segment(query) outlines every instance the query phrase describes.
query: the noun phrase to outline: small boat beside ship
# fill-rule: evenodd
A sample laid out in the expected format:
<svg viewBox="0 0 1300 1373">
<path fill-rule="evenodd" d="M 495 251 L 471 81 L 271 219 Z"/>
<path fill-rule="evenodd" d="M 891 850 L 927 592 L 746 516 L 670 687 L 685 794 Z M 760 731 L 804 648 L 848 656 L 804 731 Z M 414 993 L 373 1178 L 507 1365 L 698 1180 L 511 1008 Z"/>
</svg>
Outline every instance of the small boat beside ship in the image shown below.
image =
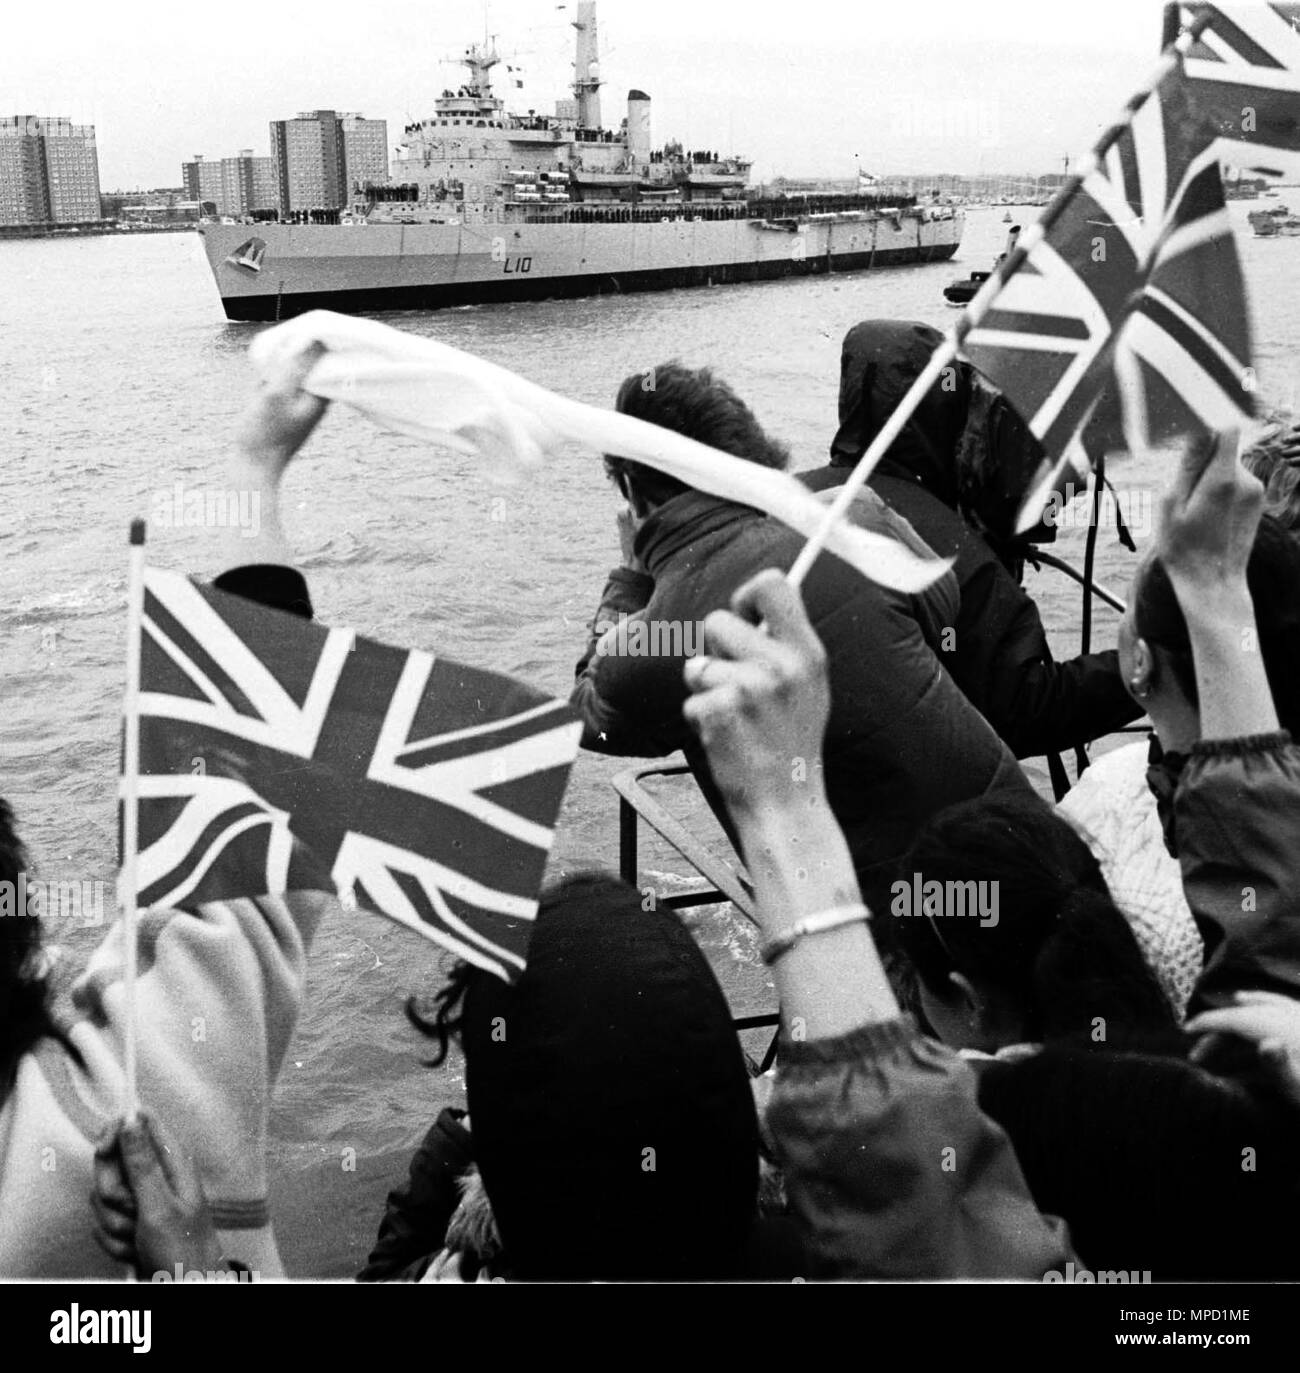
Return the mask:
<svg viewBox="0 0 1300 1373">
<path fill-rule="evenodd" d="M 1247 217 L 1255 236 L 1267 238 L 1283 236 L 1300 236 L 1300 216 L 1291 213 L 1286 205 L 1280 205 L 1266 210 L 1250 212 Z"/>
<path fill-rule="evenodd" d="M 1021 231 L 1021 226 L 1013 225 L 1008 234 L 1004 250 L 995 261 L 994 266 L 987 271 L 972 271 L 967 278 L 956 279 L 944 288 L 943 294 L 948 303 L 954 306 L 963 307 L 970 302 L 993 273 L 1004 262 L 1016 245 Z"/>
<path fill-rule="evenodd" d="M 577 45 L 573 97 L 557 101 L 554 115 L 510 113 L 491 87 L 491 70 L 499 61 L 494 43 L 474 44 L 461 57 L 470 79 L 434 101 L 434 114 L 408 125 L 387 185 L 354 188 L 355 203 L 327 223 L 203 225 L 199 232 L 228 319 L 279 320 L 319 307 L 354 313 L 751 282 L 947 260 L 960 244 L 965 219 L 960 210 L 877 193 L 759 196 L 749 186 L 750 160 L 651 140 L 651 97 L 633 88 L 619 129 L 606 129 L 601 120 L 595 6 L 587 0 L 577 6 Z"/>
</svg>

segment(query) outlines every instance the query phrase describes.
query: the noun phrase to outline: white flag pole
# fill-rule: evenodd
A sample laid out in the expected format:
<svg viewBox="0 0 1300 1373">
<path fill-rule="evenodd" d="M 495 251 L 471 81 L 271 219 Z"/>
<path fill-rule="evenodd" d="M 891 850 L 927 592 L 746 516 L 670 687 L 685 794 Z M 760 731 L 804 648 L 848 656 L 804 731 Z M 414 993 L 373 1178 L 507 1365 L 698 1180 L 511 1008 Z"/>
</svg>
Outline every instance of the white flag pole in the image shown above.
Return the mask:
<svg viewBox="0 0 1300 1373">
<path fill-rule="evenodd" d="M 131 522 L 128 588 L 127 638 L 127 665 L 124 707 L 124 750 L 121 785 L 122 819 L 122 859 L 119 880 L 123 943 L 124 1037 L 124 1085 L 123 1114 L 128 1124 L 138 1119 L 136 974 L 137 970 L 137 885 L 140 662 L 144 594 L 145 520 L 137 518 Z"/>
<path fill-rule="evenodd" d="M 788 583 L 797 588 L 825 546 L 827 538 L 864 485 L 880 459 L 897 438 L 920 402 L 939 379 L 945 367 L 954 364 L 959 349 L 954 331 L 949 334 L 932 355 L 929 361 L 873 440 L 829 507 L 820 528 L 808 539 L 788 574 Z"/>
<path fill-rule="evenodd" d="M 1164 79 L 1176 68 L 1212 17 L 1208 11 L 1174 42 L 1166 48 L 1150 77 L 1095 148 L 1081 160 L 1037 222 L 1022 234 L 1015 248 L 990 276 L 886 421 L 829 507 L 819 529 L 811 536 L 788 573 L 788 582 L 797 588 L 824 547 L 829 534 L 842 518 L 880 460 L 899 435 L 916 409 L 947 366 L 955 364 L 963 340 L 982 320 L 998 293 L 1034 250 L 1085 180 L 1099 169 L 1102 159 Z"/>
</svg>

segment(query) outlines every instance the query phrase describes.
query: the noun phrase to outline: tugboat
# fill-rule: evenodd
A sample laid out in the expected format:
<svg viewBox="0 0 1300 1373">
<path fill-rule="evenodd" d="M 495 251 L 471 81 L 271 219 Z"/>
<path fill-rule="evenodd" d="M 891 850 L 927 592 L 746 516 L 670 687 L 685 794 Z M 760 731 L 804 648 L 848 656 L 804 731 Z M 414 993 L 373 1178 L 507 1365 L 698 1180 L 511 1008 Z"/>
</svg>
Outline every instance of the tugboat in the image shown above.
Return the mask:
<svg viewBox="0 0 1300 1373">
<path fill-rule="evenodd" d="M 1022 227 L 1014 224 L 1009 231 L 1005 247 L 989 271 L 972 271 L 967 278 L 954 280 L 942 291 L 945 298 L 952 306 L 963 307 L 971 301 L 984 283 L 1007 258 L 1017 243 Z"/>
</svg>

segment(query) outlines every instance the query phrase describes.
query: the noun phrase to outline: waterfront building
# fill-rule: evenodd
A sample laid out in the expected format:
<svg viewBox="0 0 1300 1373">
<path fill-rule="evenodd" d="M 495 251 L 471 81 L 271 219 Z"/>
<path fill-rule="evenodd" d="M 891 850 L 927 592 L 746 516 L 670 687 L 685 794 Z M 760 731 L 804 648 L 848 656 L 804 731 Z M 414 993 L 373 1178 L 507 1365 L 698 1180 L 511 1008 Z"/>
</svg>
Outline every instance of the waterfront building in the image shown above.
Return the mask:
<svg viewBox="0 0 1300 1373">
<path fill-rule="evenodd" d="M 367 119 L 357 114 L 345 114 L 342 118 L 346 191 L 344 204 L 366 183 L 382 184 L 388 181 L 389 159 L 387 125 L 385 120 Z"/>
<path fill-rule="evenodd" d="M 212 202 L 220 216 L 238 217 L 257 211 L 277 209 L 279 205 L 279 188 L 275 159 L 269 156 L 254 156 L 252 149 L 243 149 L 233 156 L 211 161 L 198 154 L 190 161 L 182 164 L 184 186 L 190 198 L 199 202 Z"/>
<path fill-rule="evenodd" d="M 356 188 L 368 182 L 382 183 L 387 180 L 388 167 L 386 122 L 328 109 L 299 113 L 294 119 L 271 121 L 271 143 L 278 179 L 278 204 L 282 215 L 302 211 L 346 209 Z"/>
<path fill-rule="evenodd" d="M 68 118 L 25 115 L 0 117 L 0 225 L 94 222 L 101 218 L 99 177 L 94 126 L 73 124 Z"/>
<path fill-rule="evenodd" d="M 221 160 L 207 161 L 202 154 L 196 154 L 191 161 L 182 163 L 183 183 L 188 197 L 199 202 L 210 202 L 220 214 L 223 192 Z"/>
</svg>

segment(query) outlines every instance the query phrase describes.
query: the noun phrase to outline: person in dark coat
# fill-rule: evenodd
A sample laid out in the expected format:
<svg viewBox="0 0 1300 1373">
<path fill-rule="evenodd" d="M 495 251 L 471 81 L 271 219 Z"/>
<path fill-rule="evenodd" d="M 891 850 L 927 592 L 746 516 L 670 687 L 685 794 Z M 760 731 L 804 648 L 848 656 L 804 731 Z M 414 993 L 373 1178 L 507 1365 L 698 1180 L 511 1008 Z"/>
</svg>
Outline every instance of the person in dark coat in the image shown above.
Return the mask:
<svg viewBox="0 0 1300 1373">
<path fill-rule="evenodd" d="M 749 1075 L 725 996 L 689 929 L 671 909 L 646 909 L 641 891 L 608 875 L 574 875 L 543 893 L 530 942 L 528 965 L 513 987 L 469 964 L 459 963 L 436 998 L 436 1019 L 407 1006 L 414 1023 L 439 1041 L 438 1063 L 454 1037 L 463 1049 L 468 1112 L 444 1110 L 413 1159 L 408 1183 L 390 1195 L 379 1237 L 360 1280 L 677 1281 L 798 1276 L 804 1271 L 799 1232 L 791 1220 L 758 1216 L 760 1135 Z"/>
<path fill-rule="evenodd" d="M 944 663 L 956 683 L 1019 758 L 1057 752 L 1091 741 L 1137 720 L 1142 713 L 1124 689 L 1114 651 L 1086 654 L 1064 662 L 1053 661 L 1037 605 L 1019 584 L 1020 563 L 1009 539 L 1024 474 L 1037 467 L 1042 451 L 1015 414 L 966 363 L 953 363 L 927 395 L 869 479 L 869 484 L 940 555 L 953 557 L 961 602 Z M 915 321 L 867 320 L 851 328 L 843 342 L 838 426 L 827 466 L 799 476 L 818 492 L 842 484 L 943 339 L 939 331 Z"/>
<path fill-rule="evenodd" d="M 820 556 L 802 585 L 804 603 L 829 657 L 833 707 L 825 743 L 825 783 L 832 808 L 845 832 L 868 903 L 885 903 L 891 867 L 929 817 L 947 805 L 1003 787 L 1029 788 L 1025 776 L 989 725 L 955 685 L 931 647 L 956 608 L 928 609 L 923 600 L 881 588 L 831 554 Z M 726 607 L 736 589 L 761 569 L 789 570 L 803 546 L 803 536 L 759 511 L 697 492 L 640 464 L 607 457 L 607 465 L 639 523 L 625 566 L 612 574 L 578 668 L 572 700 L 584 719 L 584 746 L 597 752 L 658 758 L 681 748 L 718 816 L 735 840 L 731 818 L 711 779 L 703 746 L 683 720 L 684 664 L 699 648 L 699 625 L 710 612 Z M 616 408 L 741 457 L 780 468 L 786 451 L 767 437 L 743 401 L 712 375 L 670 363 L 653 370 L 653 388 L 640 373 L 627 378 L 620 390 Z M 929 554 L 906 523 L 869 497 L 861 515 Z M 811 765 L 808 760 L 791 759 L 792 768 Z"/>
</svg>

